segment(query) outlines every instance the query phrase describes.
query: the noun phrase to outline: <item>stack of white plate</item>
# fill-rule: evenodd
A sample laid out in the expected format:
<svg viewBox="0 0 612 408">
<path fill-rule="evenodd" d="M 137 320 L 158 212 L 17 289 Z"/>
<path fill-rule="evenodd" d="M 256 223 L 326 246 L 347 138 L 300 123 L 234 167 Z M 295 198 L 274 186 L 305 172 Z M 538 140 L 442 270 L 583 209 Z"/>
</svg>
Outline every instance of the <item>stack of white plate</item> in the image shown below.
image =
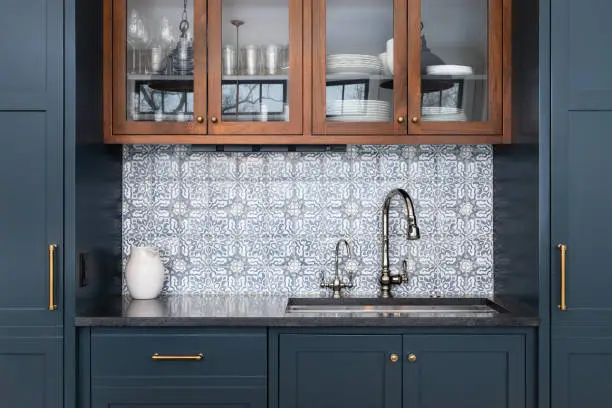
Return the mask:
<svg viewBox="0 0 612 408">
<path fill-rule="evenodd" d="M 382 122 L 391 120 L 391 106 L 389 102 L 374 100 L 337 100 L 328 104 L 327 109 L 327 121 L 350 122 Z"/>
<path fill-rule="evenodd" d="M 450 107 L 422 107 L 422 121 L 431 122 L 458 122 L 467 121 L 467 117 L 463 109 Z"/>
<path fill-rule="evenodd" d="M 433 65 L 426 67 L 426 71 L 428 75 L 436 75 L 459 76 L 465 76 L 472 75 L 473 71 L 472 67 L 467 66 L 455 65 Z"/>
<path fill-rule="evenodd" d="M 335 54 L 327 56 L 327 74 L 371 74 L 382 73 L 384 68 L 382 62 L 378 56 L 363 55 L 355 54 Z"/>
</svg>

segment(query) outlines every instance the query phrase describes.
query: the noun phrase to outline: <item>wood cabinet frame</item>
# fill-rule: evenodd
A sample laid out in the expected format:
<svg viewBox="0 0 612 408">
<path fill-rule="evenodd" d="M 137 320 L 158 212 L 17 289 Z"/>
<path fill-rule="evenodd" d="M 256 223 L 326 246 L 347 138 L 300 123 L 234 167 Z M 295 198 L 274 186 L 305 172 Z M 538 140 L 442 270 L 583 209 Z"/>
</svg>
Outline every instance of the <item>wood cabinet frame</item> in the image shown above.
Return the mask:
<svg viewBox="0 0 612 408">
<path fill-rule="evenodd" d="M 206 123 L 198 123 L 195 119 L 188 122 L 146 122 L 128 121 L 126 116 L 127 108 L 126 82 L 127 78 L 126 49 L 127 0 L 105 0 L 105 6 L 104 18 L 107 33 L 104 37 L 104 55 L 112 55 L 111 63 L 105 62 L 105 100 L 109 100 L 108 89 L 112 89 L 112 107 L 105 107 L 105 113 L 112 112 L 112 133 L 111 140 L 117 135 L 143 135 L 143 139 L 147 139 L 145 135 L 168 135 L 172 134 L 191 135 L 201 135 L 206 134 Z M 207 86 L 206 80 L 207 70 L 206 42 L 207 20 L 207 0 L 193 0 L 194 12 L 194 116 L 205 115 L 207 108 L 206 104 Z M 107 76 L 108 64 L 112 64 L 112 79 Z M 107 36 L 109 31 L 113 37 Z M 107 86 L 110 80 L 112 86 Z M 111 23 L 107 22 L 110 16 Z"/>
<path fill-rule="evenodd" d="M 282 135 L 302 135 L 302 118 L 303 114 L 302 103 L 303 54 L 302 50 L 303 36 L 303 7 L 302 0 L 288 0 L 289 46 L 289 64 L 288 101 L 290 108 L 289 122 L 223 122 L 221 108 L 222 90 L 222 63 L 221 58 L 223 41 L 222 36 L 222 0 L 208 0 L 208 13 L 216 18 L 210 18 L 208 30 L 209 69 L 208 74 L 209 98 L 209 113 L 208 117 L 210 134 L 229 135 L 251 135 L 255 134 Z M 215 124 L 211 119 L 213 117 L 217 119 Z"/>
<path fill-rule="evenodd" d="M 327 122 L 326 117 L 326 85 L 327 81 L 326 74 L 326 44 L 327 40 L 326 19 L 326 0 L 313 0 L 313 49 L 312 53 L 313 79 L 313 133 L 322 135 L 331 134 L 366 135 L 405 135 L 408 93 L 407 72 L 408 66 L 407 53 L 401 52 L 403 44 L 407 43 L 407 21 L 405 17 L 408 13 L 406 0 L 394 0 L 393 23 L 395 55 L 394 62 L 394 99 L 393 103 L 394 117 L 388 122 L 369 123 L 357 122 Z M 400 117 L 404 118 L 402 124 L 396 119 Z"/>
<path fill-rule="evenodd" d="M 408 95 L 408 107 L 409 115 L 408 134 L 413 135 L 498 135 L 501 139 L 506 132 L 509 138 L 511 120 L 507 120 L 511 113 L 511 15 L 511 0 L 488 0 L 488 106 L 487 110 L 489 120 L 484 122 L 421 122 L 421 36 L 420 32 L 421 12 L 421 0 L 408 0 L 408 22 L 409 31 L 408 38 L 408 87 L 411 91 Z M 417 118 L 416 122 L 411 118 Z"/>
<path fill-rule="evenodd" d="M 396 90 L 394 97 L 394 120 L 384 123 L 332 123 L 326 121 L 325 100 L 326 69 L 325 0 L 289 0 L 290 38 L 290 79 L 289 101 L 291 108 L 289 122 L 222 122 L 220 113 L 221 89 L 221 22 L 209 17 L 209 13 L 221 13 L 222 0 L 194 0 L 195 37 L 208 39 L 195 44 L 196 69 L 194 77 L 194 115 L 205 117 L 204 123 L 190 122 L 129 122 L 126 117 L 126 38 L 127 0 L 104 0 L 103 62 L 104 134 L 106 143 L 195 144 L 484 144 L 511 143 L 512 105 L 512 0 L 489 0 L 489 122 L 445 123 L 410 123 L 414 112 L 420 113 L 420 53 L 413 50 L 420 50 L 420 0 L 394 0 L 394 35 L 396 51 L 394 66 Z M 400 124 L 397 120 L 401 115 L 405 120 Z M 213 115 L 219 120 L 212 124 Z"/>
</svg>

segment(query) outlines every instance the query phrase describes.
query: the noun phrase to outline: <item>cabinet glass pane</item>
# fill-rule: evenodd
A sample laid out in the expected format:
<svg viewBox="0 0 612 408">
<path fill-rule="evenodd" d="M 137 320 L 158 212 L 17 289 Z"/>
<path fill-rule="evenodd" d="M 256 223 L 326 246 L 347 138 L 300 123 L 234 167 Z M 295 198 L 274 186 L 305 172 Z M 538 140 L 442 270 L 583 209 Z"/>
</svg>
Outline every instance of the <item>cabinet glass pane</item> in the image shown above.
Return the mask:
<svg viewBox="0 0 612 408">
<path fill-rule="evenodd" d="M 127 100 L 127 120 L 132 121 L 184 122 L 193 120 L 194 61 L 193 52 L 193 0 L 127 0 L 126 46 Z"/>
<path fill-rule="evenodd" d="M 421 72 L 422 76 L 422 94 L 421 98 L 422 120 L 426 122 L 483 122 L 488 120 L 489 93 L 488 82 L 488 0 L 421 0 L 422 32 Z"/>
<path fill-rule="evenodd" d="M 222 68 L 222 120 L 228 122 L 282 122 L 289 121 L 289 108 L 288 104 L 289 88 L 289 0 L 222 0 L 222 54 L 221 58 Z"/>
<path fill-rule="evenodd" d="M 331 122 L 390 122 L 394 111 L 393 102 L 393 64 L 394 4 L 393 0 L 326 0 L 326 49 L 327 53 L 326 70 L 327 87 L 326 92 L 327 120 Z"/>
</svg>

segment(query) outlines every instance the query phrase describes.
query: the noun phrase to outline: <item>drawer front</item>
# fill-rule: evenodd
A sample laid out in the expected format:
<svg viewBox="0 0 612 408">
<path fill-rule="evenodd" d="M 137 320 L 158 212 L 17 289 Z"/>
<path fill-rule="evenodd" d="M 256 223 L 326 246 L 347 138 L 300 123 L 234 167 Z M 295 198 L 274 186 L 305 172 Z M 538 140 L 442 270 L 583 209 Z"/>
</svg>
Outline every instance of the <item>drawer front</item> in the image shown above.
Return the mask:
<svg viewBox="0 0 612 408">
<path fill-rule="evenodd" d="M 265 376 L 267 371 L 267 339 L 265 329 L 239 330 L 165 329 L 96 329 L 92 332 L 91 355 L 92 376 L 95 382 L 96 377 L 215 377 L 219 378 L 236 377 L 254 377 Z"/>
</svg>

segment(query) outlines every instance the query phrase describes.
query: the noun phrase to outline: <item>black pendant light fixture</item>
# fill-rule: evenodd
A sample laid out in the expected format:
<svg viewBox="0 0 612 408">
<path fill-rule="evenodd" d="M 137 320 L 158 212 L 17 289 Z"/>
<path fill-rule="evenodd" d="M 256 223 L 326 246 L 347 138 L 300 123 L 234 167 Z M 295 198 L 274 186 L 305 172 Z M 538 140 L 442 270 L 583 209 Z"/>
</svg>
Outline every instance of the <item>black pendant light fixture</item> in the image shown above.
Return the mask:
<svg viewBox="0 0 612 408">
<path fill-rule="evenodd" d="M 422 93 L 438 92 L 452 88 L 454 84 L 453 80 L 443 79 L 438 79 L 426 78 L 427 71 L 427 67 L 437 65 L 446 65 L 442 58 L 432 52 L 427 43 L 424 33 L 424 25 L 421 21 L 421 64 L 422 86 Z"/>
</svg>

